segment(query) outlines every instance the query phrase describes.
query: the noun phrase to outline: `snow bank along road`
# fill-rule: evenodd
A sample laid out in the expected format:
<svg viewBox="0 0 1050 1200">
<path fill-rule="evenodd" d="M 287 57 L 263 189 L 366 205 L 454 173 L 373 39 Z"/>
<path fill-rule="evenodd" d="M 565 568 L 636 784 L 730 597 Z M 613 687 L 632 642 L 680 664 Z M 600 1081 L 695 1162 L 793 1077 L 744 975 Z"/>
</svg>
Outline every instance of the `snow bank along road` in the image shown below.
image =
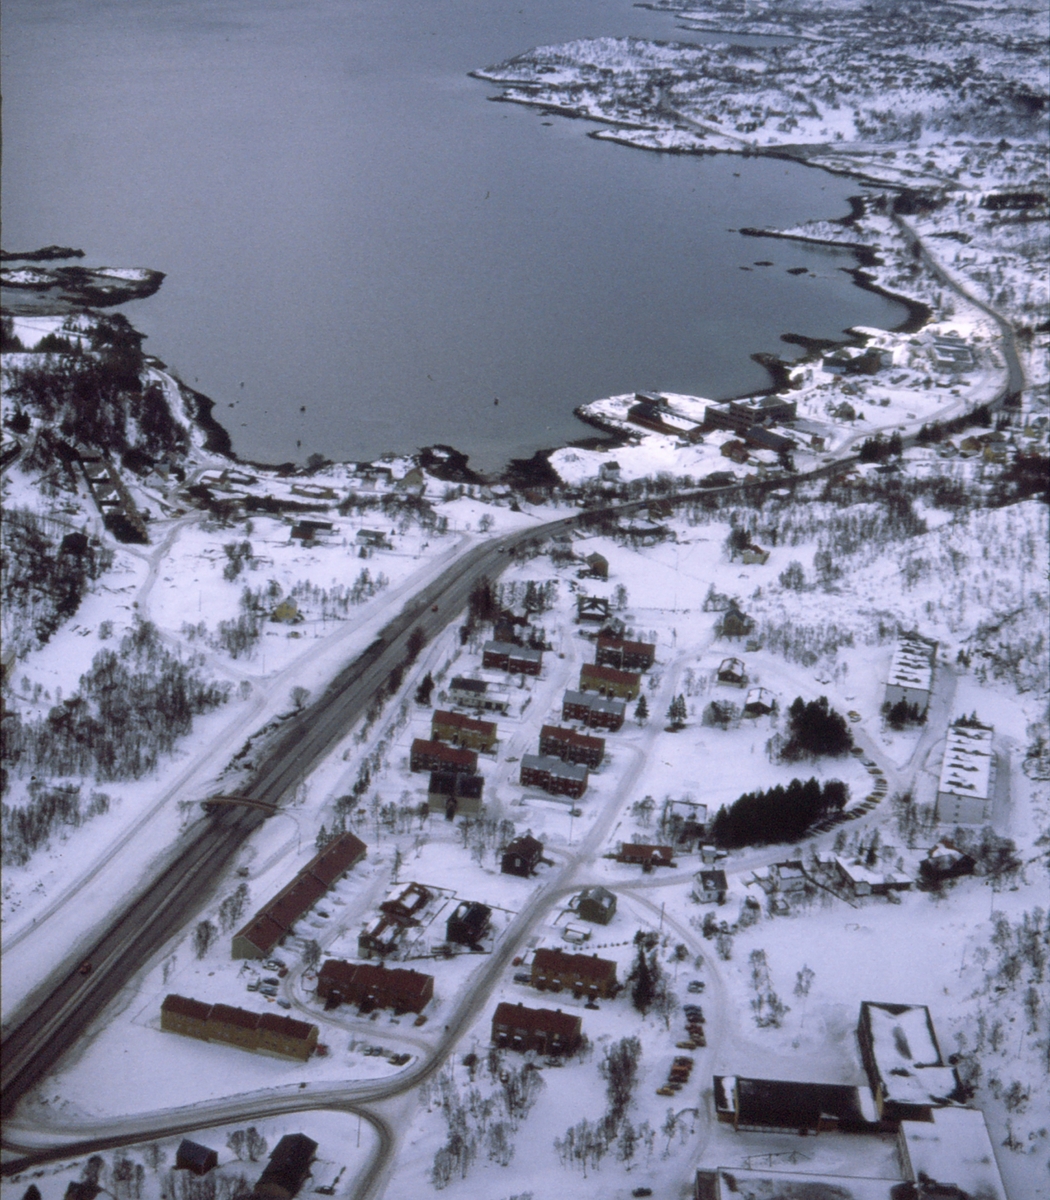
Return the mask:
<svg viewBox="0 0 1050 1200">
<path fill-rule="evenodd" d="M 0 1113 L 9 1116 L 22 1096 L 41 1080 L 150 958 L 192 919 L 244 841 L 265 819 L 258 811 L 226 809 L 187 835 L 174 849 L 167 867 L 143 888 L 85 956 L 92 968 L 84 975 L 79 961 L 62 963 L 46 984 L 46 996 L 12 1017 L 12 1030 L 2 1043 L 3 1061 L 0 1071 Z M 645 507 L 645 501 L 556 520 L 479 545 L 414 597 L 366 651 L 340 673 L 318 701 L 296 717 L 254 777 L 249 789 L 253 797 L 275 806 L 350 729 L 394 667 L 405 659 L 410 632 L 417 627 L 429 640 L 464 608 L 471 591 L 483 577 L 496 578 L 517 549 L 595 516 L 631 513 Z M 678 502 L 704 495 L 769 489 L 835 473 L 856 460 L 852 454 L 807 474 L 679 494 Z M 995 402 L 1000 406 L 1013 390 L 1007 385 Z"/>
</svg>

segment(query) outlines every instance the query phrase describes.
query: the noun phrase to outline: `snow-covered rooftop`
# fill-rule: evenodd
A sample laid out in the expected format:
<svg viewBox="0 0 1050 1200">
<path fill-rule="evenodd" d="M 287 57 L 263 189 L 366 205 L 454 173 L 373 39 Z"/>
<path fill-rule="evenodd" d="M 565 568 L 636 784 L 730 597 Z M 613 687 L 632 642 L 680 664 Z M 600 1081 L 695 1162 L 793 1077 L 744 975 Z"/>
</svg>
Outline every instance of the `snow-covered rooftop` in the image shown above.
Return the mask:
<svg viewBox="0 0 1050 1200">
<path fill-rule="evenodd" d="M 950 727 L 947 738 L 944 759 L 938 788 L 938 792 L 984 800 L 989 799 L 993 756 L 992 748 L 993 728 L 980 726 L 965 726 L 957 724 Z"/>
<path fill-rule="evenodd" d="M 936 645 L 916 637 L 903 636 L 899 641 L 890 665 L 888 683 L 899 687 L 929 691 L 931 686 L 932 666 Z"/>
<path fill-rule="evenodd" d="M 943 1104 L 957 1089 L 957 1081 L 953 1070 L 943 1064 L 929 1011 L 926 1006 L 866 1003 L 862 1007 L 867 1016 L 868 1026 L 871 1035 L 872 1053 L 883 1089 L 885 1100 L 901 1104 Z"/>
<path fill-rule="evenodd" d="M 932 1123 L 924 1121 L 902 1121 L 900 1128 L 901 1141 L 908 1160 L 904 1164 L 914 1180 L 923 1175 L 940 1184 L 955 1184 L 965 1195 L 980 1196 L 984 1200 L 1005 1200 L 1005 1192 L 982 1111 L 957 1106 L 934 1109 Z"/>
</svg>

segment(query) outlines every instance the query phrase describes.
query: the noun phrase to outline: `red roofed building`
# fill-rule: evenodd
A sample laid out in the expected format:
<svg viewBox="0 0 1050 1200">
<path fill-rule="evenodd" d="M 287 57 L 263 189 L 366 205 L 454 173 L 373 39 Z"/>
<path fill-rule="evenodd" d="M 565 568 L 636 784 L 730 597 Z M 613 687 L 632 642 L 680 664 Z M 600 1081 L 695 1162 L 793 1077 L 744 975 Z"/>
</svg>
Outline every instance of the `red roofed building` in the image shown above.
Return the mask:
<svg viewBox="0 0 1050 1200">
<path fill-rule="evenodd" d="M 326 1007 L 335 1007 L 342 1003 L 354 1004 L 366 1010 L 374 1008 L 391 1008 L 398 1012 L 421 1012 L 433 997 L 434 977 L 415 971 L 369 964 L 354 964 L 330 958 L 323 965 L 318 976 L 317 997 L 326 1002 Z"/>
<path fill-rule="evenodd" d="M 640 675 L 594 664 L 583 664 L 580 673 L 580 691 L 596 691 L 604 696 L 610 696 L 622 699 L 635 699 L 640 691 Z"/>
<path fill-rule="evenodd" d="M 268 957 L 293 926 L 327 893 L 328 889 L 366 855 L 367 846 L 352 833 L 342 833 L 332 840 L 312 859 L 281 892 L 255 914 L 233 938 L 232 955 L 234 959 Z"/>
<path fill-rule="evenodd" d="M 572 763 L 585 765 L 592 769 L 597 768 L 603 760 L 605 748 L 605 739 L 578 733 L 573 730 L 551 725 L 545 725 L 541 728 L 539 748 L 541 755 L 551 755 Z"/>
<path fill-rule="evenodd" d="M 540 948 L 535 951 L 531 971 L 531 984 L 538 990 L 550 990 L 556 992 L 563 989 L 571 990 L 576 998 L 610 998 L 616 995 L 618 988 L 615 961 L 598 959 L 597 955 L 567 954 L 559 949 Z"/>
<path fill-rule="evenodd" d="M 258 1051 L 280 1057 L 306 1061 L 317 1046 L 318 1026 L 272 1013 L 257 1013 L 224 1004 L 209 1004 L 175 995 L 167 995 L 161 1007 L 161 1029 L 206 1041 L 219 1042 L 251 1051 Z"/>
<path fill-rule="evenodd" d="M 477 770 L 477 754 L 474 750 L 456 748 L 437 741 L 415 738 L 412 743 L 410 755 L 410 769 L 414 772 L 444 770 L 460 771 L 469 774 L 474 774 Z"/>
<path fill-rule="evenodd" d="M 497 1006 L 492 1019 L 492 1042 L 496 1047 L 510 1049 L 522 1053 L 532 1050 L 543 1055 L 571 1055 L 578 1049 L 582 1034 L 581 1018 L 557 1010 L 535 1009 L 503 1002 Z"/>
<path fill-rule="evenodd" d="M 207 1038 L 207 1023 L 211 1006 L 199 1001 L 170 993 L 161 1004 L 161 1026 L 163 1030 L 203 1039 Z"/>
<path fill-rule="evenodd" d="M 673 847 L 642 844 L 623 843 L 617 858 L 620 863 L 640 864 L 646 872 L 651 871 L 654 866 L 673 866 Z"/>
<path fill-rule="evenodd" d="M 656 649 L 655 645 L 634 641 L 598 636 L 596 650 L 596 664 L 627 671 L 646 671 L 654 665 Z"/>
<path fill-rule="evenodd" d="M 498 728 L 496 723 L 472 718 L 462 714 L 437 709 L 432 716 L 432 739 L 479 751 L 490 751 L 494 749 L 497 739 Z"/>
</svg>

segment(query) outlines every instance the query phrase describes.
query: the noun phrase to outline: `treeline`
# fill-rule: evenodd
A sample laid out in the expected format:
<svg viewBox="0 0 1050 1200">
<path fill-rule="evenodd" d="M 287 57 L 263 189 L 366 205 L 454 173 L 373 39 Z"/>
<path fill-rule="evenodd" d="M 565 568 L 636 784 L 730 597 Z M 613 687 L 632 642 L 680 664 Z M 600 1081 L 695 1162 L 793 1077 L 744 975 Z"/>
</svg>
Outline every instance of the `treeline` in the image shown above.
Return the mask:
<svg viewBox="0 0 1050 1200">
<path fill-rule="evenodd" d="M 717 845 L 730 849 L 753 845 L 798 841 L 812 825 L 828 814 L 843 809 L 849 797 L 847 784 L 837 780 L 828 781 L 822 786 L 815 777 L 804 782 L 795 778 L 786 787 L 778 784 L 768 790 L 745 793 L 728 808 L 722 807 L 716 815 L 712 825 L 712 836 Z"/>
<path fill-rule="evenodd" d="M 60 624 L 76 613 L 91 581 L 98 579 L 113 562 L 113 552 L 97 540 L 81 533 L 70 533 L 27 508 L 6 509 L 0 529 L 0 574 L 5 644 L 19 654 L 46 644 Z"/>
<path fill-rule="evenodd" d="M 81 785 L 65 786 L 35 779 L 28 784 L 26 803 L 19 805 L 3 804 L 0 808 L 0 832 L 2 836 L 2 861 L 7 866 L 23 866 L 38 849 L 47 844 L 54 833 L 62 827 L 76 828 L 93 817 L 108 812 L 111 800 L 105 793 L 93 792 L 86 799 L 81 794 Z"/>
<path fill-rule="evenodd" d="M 170 753 L 178 739 L 189 732 L 194 717 L 214 709 L 226 701 L 230 686 L 208 682 L 199 671 L 204 659 L 195 656 L 183 661 L 164 646 L 154 625 L 140 619 L 122 639 L 118 650 L 103 649 L 96 654 L 89 670 L 80 679 L 78 691 L 40 719 L 22 720 L 16 713 L 6 722 L 3 749 L 4 768 L 21 775 L 31 772 L 65 776 L 93 776 L 100 780 L 137 779 L 155 769 L 162 756 Z"/>
<path fill-rule="evenodd" d="M 59 354 L 44 354 L 38 362 L 12 368 L 8 373 L 7 390 L 12 400 L 71 442 L 123 452 L 133 449 L 154 458 L 185 453 L 189 447 L 189 432 L 174 418 L 162 389 L 158 383 L 143 384 L 144 356 L 140 345 L 144 339 L 121 314 L 100 316 L 89 334 L 90 352 L 73 345 Z"/>
</svg>

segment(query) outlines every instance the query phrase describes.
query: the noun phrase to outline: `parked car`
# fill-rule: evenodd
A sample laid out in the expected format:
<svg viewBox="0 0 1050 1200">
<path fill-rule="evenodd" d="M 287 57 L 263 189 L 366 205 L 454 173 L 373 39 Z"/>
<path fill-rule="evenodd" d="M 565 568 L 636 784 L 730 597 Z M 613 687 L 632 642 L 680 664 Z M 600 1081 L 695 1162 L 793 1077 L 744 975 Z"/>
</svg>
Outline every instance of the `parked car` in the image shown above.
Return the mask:
<svg viewBox="0 0 1050 1200">
<path fill-rule="evenodd" d="M 290 1010 L 292 1006 L 288 1000 L 281 998 L 277 999 L 277 1004 L 281 1007 L 286 1010 Z"/>
<path fill-rule="evenodd" d="M 694 994 L 703 992 L 705 987 L 705 982 L 699 979 L 690 981 L 687 987 L 687 992 Z"/>
</svg>

